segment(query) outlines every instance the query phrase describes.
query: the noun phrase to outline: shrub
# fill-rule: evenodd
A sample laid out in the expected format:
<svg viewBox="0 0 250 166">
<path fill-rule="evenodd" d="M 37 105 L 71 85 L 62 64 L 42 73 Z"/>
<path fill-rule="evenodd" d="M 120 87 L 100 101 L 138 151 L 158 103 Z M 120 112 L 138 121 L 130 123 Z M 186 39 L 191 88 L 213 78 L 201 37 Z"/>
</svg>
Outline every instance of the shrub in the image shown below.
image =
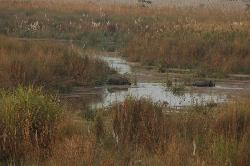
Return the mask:
<svg viewBox="0 0 250 166">
<path fill-rule="evenodd" d="M 18 87 L 15 91 L 11 92 L 2 91 L 0 95 L 0 139 L 0 161 L 10 162 L 11 161 L 17 162 L 23 160 L 32 154 L 32 155 L 37 154 L 45 157 L 50 151 L 54 141 L 57 134 L 57 128 L 60 121 L 62 117 L 63 110 L 58 101 L 55 97 L 48 95 L 44 94 L 41 89 L 37 89 L 30 87 L 28 88 Z"/>
</svg>

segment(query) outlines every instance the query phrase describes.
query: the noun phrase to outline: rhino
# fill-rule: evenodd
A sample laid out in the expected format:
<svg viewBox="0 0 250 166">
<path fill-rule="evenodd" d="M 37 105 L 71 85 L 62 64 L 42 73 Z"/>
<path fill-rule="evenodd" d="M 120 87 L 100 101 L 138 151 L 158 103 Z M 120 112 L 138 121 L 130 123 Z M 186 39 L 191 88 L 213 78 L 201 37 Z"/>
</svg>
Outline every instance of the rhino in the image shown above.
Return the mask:
<svg viewBox="0 0 250 166">
<path fill-rule="evenodd" d="M 200 81 L 193 83 L 193 86 L 198 87 L 215 87 L 215 83 L 213 81 L 209 80 L 210 81 Z"/>
<path fill-rule="evenodd" d="M 109 85 L 131 85 L 131 82 L 126 77 L 116 74 L 118 75 L 115 75 L 109 76 L 106 83 Z"/>
</svg>

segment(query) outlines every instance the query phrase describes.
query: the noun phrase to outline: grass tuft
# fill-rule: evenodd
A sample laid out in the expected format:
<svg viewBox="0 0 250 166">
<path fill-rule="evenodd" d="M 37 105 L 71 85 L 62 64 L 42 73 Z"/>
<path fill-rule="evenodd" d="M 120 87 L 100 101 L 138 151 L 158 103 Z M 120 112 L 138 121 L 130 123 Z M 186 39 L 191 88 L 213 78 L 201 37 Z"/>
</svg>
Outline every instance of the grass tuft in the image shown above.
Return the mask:
<svg viewBox="0 0 250 166">
<path fill-rule="evenodd" d="M 20 162 L 28 159 L 29 155 L 39 157 L 45 157 L 50 154 L 50 151 L 54 143 L 57 133 L 58 125 L 62 119 L 63 109 L 59 103 L 58 99 L 49 95 L 44 94 L 41 89 L 37 89 L 30 87 L 28 88 L 18 87 L 15 91 L 11 92 L 2 91 L 0 95 L 0 117 L 1 115 L 0 124 L 0 161 L 11 162 Z"/>
</svg>

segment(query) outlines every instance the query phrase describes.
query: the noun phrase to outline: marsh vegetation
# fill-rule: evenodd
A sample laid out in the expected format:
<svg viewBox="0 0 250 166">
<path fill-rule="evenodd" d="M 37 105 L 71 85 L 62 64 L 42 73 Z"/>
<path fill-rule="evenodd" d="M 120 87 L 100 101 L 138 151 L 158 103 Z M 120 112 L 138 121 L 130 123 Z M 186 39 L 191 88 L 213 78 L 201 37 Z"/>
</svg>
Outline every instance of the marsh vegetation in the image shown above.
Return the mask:
<svg viewBox="0 0 250 166">
<path fill-rule="evenodd" d="M 250 134 L 250 103 L 249 99 L 250 85 L 249 77 L 250 71 L 250 12 L 245 10 L 231 10 L 206 6 L 182 7 L 167 5 L 160 6 L 154 5 L 142 6 L 127 4 L 100 3 L 80 1 L 14 1 L 0 0 L 0 165 L 219 165 L 236 165 L 247 166 L 250 162 Z M 193 80 L 216 80 L 216 87 L 198 88 L 192 87 Z M 107 85 L 111 79 L 121 81 L 127 80 L 127 86 Z M 199 99 L 206 98 L 205 102 L 190 102 L 192 97 Z M 215 96 L 220 100 L 207 101 Z M 109 99 L 116 102 L 106 104 Z M 230 81 L 229 87 L 223 86 Z M 101 102 L 96 102 L 101 97 Z"/>
</svg>

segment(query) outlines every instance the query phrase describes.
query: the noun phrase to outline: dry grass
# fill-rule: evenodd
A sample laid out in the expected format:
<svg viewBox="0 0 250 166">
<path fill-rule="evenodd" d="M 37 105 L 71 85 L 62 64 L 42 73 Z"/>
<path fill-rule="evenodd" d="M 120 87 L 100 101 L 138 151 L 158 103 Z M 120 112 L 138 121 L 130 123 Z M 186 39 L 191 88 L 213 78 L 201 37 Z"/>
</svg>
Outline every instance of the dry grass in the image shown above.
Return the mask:
<svg viewBox="0 0 250 166">
<path fill-rule="evenodd" d="M 0 51 L 0 87 L 8 88 L 17 87 L 18 85 L 22 85 L 27 86 L 27 85 L 44 86 L 48 88 L 63 90 L 67 89 L 73 86 L 82 85 L 92 85 L 104 83 L 106 77 L 111 71 L 108 66 L 108 65 L 98 60 L 93 59 L 74 49 L 63 44 L 57 44 L 50 42 L 35 42 L 37 43 L 29 42 L 24 42 L 18 41 L 14 39 L 10 39 L 5 37 L 0 37 L 0 44 L 1 42 Z"/>
<path fill-rule="evenodd" d="M 231 73 L 249 73 L 250 62 L 248 45 L 249 45 L 250 28 L 249 19 L 250 17 L 249 12 L 242 10 L 228 10 L 214 7 L 212 8 L 203 8 L 199 7 L 191 8 L 180 8 L 167 6 L 161 7 L 142 8 L 134 6 L 124 5 L 114 5 L 102 4 L 101 6 L 93 3 L 75 1 L 67 2 L 51 1 L 53 2 L 29 1 L 31 2 L 4 1 L 1 5 L 2 9 L 0 13 L 1 24 L 0 29 L 1 33 L 14 36 L 22 37 L 43 38 L 74 39 L 80 41 L 82 45 L 113 50 L 117 49 L 124 48 L 123 55 L 128 57 L 131 61 L 139 61 L 148 65 L 156 65 L 167 68 L 189 68 L 201 71 L 203 73 L 220 73 L 224 74 Z"/>
<path fill-rule="evenodd" d="M 148 99 L 140 99 L 128 98 L 122 103 L 115 105 L 109 109 L 102 110 L 96 114 L 95 121 L 93 122 L 82 119 L 77 115 L 70 113 L 64 117 L 62 124 L 57 120 L 53 120 L 53 116 L 46 120 L 38 113 L 33 116 L 26 114 L 28 110 L 33 114 L 38 106 L 42 112 L 45 108 L 48 114 L 54 114 L 54 111 L 60 112 L 61 108 L 57 103 L 54 107 L 50 100 L 41 108 L 42 101 L 47 99 L 43 97 L 40 103 L 36 96 L 29 96 L 26 103 L 20 102 L 24 99 L 21 94 L 32 94 L 30 89 L 26 93 L 24 89 L 19 90 L 14 94 L 6 95 L 1 100 L 0 108 L 7 108 L 2 110 L 13 110 L 13 112 L 19 112 L 20 116 L 10 116 L 9 123 L 4 123 L 9 118 L 3 118 L 1 122 L 1 129 L 5 128 L 2 132 L 10 131 L 6 140 L 11 140 L 11 142 L 5 141 L 1 136 L 1 162 L 16 163 L 21 162 L 22 163 L 50 165 L 94 165 L 98 164 L 105 165 L 115 165 L 119 164 L 132 165 L 136 164 L 149 165 L 238 165 L 245 166 L 249 164 L 249 151 L 250 125 L 249 121 L 250 117 L 250 105 L 248 100 L 226 104 L 216 107 L 193 107 L 186 109 L 179 113 L 165 113 L 160 103 L 154 103 Z M 39 132 L 33 132 L 34 125 L 27 127 L 32 124 L 38 124 Z M 29 153 L 33 153 L 33 160 L 26 158 Z M 20 131 L 25 137 L 18 135 L 15 131 Z M 49 142 L 46 133 L 50 133 Z M 14 102 L 10 99 L 16 100 L 17 104 L 13 105 Z M 8 152 L 3 147 L 8 145 Z M 11 144 L 15 141 L 19 144 Z M 45 152 L 47 158 L 43 158 Z M 31 109 L 22 109 L 27 107 Z M 11 103 L 11 107 L 7 106 Z M 39 144 L 37 145 L 35 139 Z"/>
<path fill-rule="evenodd" d="M 19 88 L 13 92 L 3 92 L 0 98 L 0 164 L 57 165 L 209 165 L 249 165 L 250 127 L 250 100 L 224 104 L 217 107 L 194 107 L 186 109 L 179 113 L 165 113 L 160 103 L 154 103 L 150 100 L 129 98 L 122 103 L 93 114 L 91 113 L 83 119 L 73 113 L 69 113 L 63 117 L 63 123 L 60 124 L 62 107 L 55 98 L 33 88 Z M 65 2 L 53 1 L 49 3 L 45 1 L 0 1 L 0 33 L 18 37 L 39 38 L 75 39 L 87 45 L 96 46 L 102 42 L 112 42 L 124 45 L 123 54 L 133 61 L 139 61 L 148 65 L 158 65 L 162 68 L 174 67 L 183 68 L 191 68 L 205 72 L 243 72 L 248 73 L 250 64 L 249 57 L 249 13 L 244 11 L 228 11 L 219 9 L 201 8 L 179 8 L 171 7 L 145 8 L 123 5 L 107 5 L 99 6 L 93 3 L 81 2 Z M 13 88 L 19 85 L 26 85 L 44 86 L 49 88 L 64 89 L 76 85 L 91 85 L 102 82 L 111 71 L 106 65 L 99 61 L 94 60 L 63 44 L 56 44 L 52 42 L 25 42 L 0 36 L 0 87 Z"/>
<path fill-rule="evenodd" d="M 114 117 L 113 121 L 114 131 L 120 145 L 130 146 L 130 144 L 134 145 L 139 148 L 141 145 L 149 150 L 154 151 L 159 149 L 163 142 L 162 137 L 165 135 L 162 135 L 164 128 L 164 122 L 162 110 L 161 106 L 153 103 L 147 100 L 141 99 L 142 100 L 127 99 L 123 104 L 113 107 Z"/>
<path fill-rule="evenodd" d="M 204 108 L 200 108 L 196 111 L 192 107 L 188 112 L 164 114 L 160 105 L 152 103 L 153 102 L 143 99 L 137 100 L 129 98 L 123 103 L 113 107 L 114 113 L 113 125 L 115 134 L 118 141 L 118 145 L 124 149 L 130 147 L 130 153 L 134 152 L 139 152 L 152 154 L 152 150 L 158 156 L 158 160 L 168 165 L 223 165 L 227 164 L 232 165 L 245 165 L 249 164 L 249 154 L 248 150 L 249 142 L 249 136 L 250 125 L 249 121 L 250 117 L 250 107 L 249 102 L 243 102 L 224 105 L 214 109 Z"/>
<path fill-rule="evenodd" d="M 196 32 L 191 28 L 184 28 L 181 30 L 165 30 L 167 31 L 162 33 L 150 32 L 144 32 L 137 35 L 129 42 L 123 54 L 133 61 L 138 61 L 148 65 L 155 65 L 167 68 L 184 68 L 200 70 L 205 73 L 221 72 L 222 73 L 250 73 L 250 51 L 248 46 L 250 43 L 250 39 L 247 31 L 215 30 L 203 30 Z"/>
<path fill-rule="evenodd" d="M 148 99 L 137 99 L 129 98 L 121 104 L 114 105 L 111 109 L 101 110 L 95 120 L 89 131 L 85 123 L 74 122 L 70 127 L 75 134 L 66 135 L 62 137 L 62 141 L 55 150 L 54 156 L 47 161 L 56 164 L 68 165 L 64 163 L 74 163 L 74 165 L 88 164 L 115 165 L 135 165 L 137 164 L 146 165 L 240 165 L 245 166 L 249 164 L 249 136 L 250 125 L 249 121 L 250 117 L 250 105 L 248 100 L 244 101 L 227 104 L 212 108 L 206 107 L 195 107 L 184 110 L 180 113 L 164 113 L 161 104 L 152 102 Z M 72 123 L 65 122 L 65 127 Z M 63 152 L 62 149 L 68 149 Z M 60 159 L 59 155 L 64 157 Z"/>
<path fill-rule="evenodd" d="M 63 116 L 63 109 L 59 103 L 57 98 L 44 94 L 41 89 L 27 88 L 18 87 L 14 92 L 10 92 L 2 91 L 0 97 L 0 114 L 1 118 L 0 123 L 0 161 L 10 163 L 16 164 L 20 164 L 25 161 L 38 161 L 43 158 L 49 155 L 57 135 L 58 126 Z"/>
</svg>

